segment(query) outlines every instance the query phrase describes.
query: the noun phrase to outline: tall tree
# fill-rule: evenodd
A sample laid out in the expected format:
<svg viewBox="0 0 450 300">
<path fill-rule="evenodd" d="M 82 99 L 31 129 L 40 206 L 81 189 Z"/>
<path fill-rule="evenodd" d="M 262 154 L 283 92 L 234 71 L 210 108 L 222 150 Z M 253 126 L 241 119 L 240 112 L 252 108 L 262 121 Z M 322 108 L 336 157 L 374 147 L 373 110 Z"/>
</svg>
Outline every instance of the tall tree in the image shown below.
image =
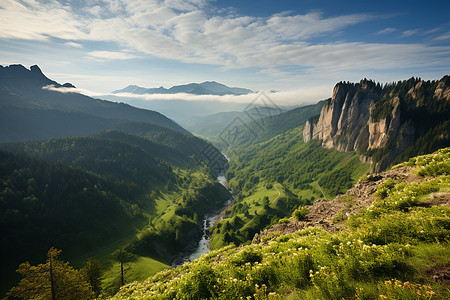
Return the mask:
<svg viewBox="0 0 450 300">
<path fill-rule="evenodd" d="M 96 296 L 99 296 L 101 292 L 101 279 L 103 275 L 103 272 L 101 264 L 99 260 L 91 258 L 89 258 L 85 263 L 83 269 L 81 269 L 81 272 L 84 279 L 85 280 L 89 283 Z"/>
<path fill-rule="evenodd" d="M 79 271 L 76 270 L 67 262 L 62 261 L 59 257 L 62 251 L 51 247 L 47 254 L 47 259 L 46 263 L 35 266 L 31 266 L 29 262 L 22 263 L 17 270 L 23 277 L 17 286 L 12 288 L 7 294 L 7 296 L 15 297 L 25 299 L 44 299 L 59 300 L 94 299 L 94 294 L 88 282 L 84 281 Z"/>
<path fill-rule="evenodd" d="M 135 259 L 134 255 L 128 252 L 122 248 L 121 248 L 117 250 L 112 254 L 114 259 L 118 262 L 120 263 L 120 269 L 121 269 L 119 281 L 120 285 L 121 286 L 125 285 L 125 281 L 124 274 L 125 270 L 124 269 L 124 264 L 127 262 L 132 261 Z"/>
</svg>

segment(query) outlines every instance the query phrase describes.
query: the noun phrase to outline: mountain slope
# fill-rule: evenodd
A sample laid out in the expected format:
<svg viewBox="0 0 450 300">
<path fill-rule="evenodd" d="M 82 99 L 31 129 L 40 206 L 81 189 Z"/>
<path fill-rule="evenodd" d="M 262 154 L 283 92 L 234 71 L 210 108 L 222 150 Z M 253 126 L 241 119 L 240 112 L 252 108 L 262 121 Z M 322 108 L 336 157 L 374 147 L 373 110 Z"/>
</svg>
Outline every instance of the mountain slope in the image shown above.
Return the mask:
<svg viewBox="0 0 450 300">
<path fill-rule="evenodd" d="M 448 299 L 450 295 L 448 288 L 449 255 L 450 213 L 449 201 L 450 149 L 446 148 L 430 155 L 415 158 L 394 170 L 361 181 L 345 195 L 330 202 L 321 201 L 312 206 L 305 222 L 299 222 L 292 218 L 283 224 L 278 224 L 258 237 L 252 244 L 239 247 L 230 246 L 213 251 L 197 260 L 182 267 L 161 272 L 141 283 L 135 282 L 124 287 L 112 299 L 144 298 L 149 299 L 170 299 L 188 297 L 203 299 L 237 299 L 241 298 L 275 299 Z M 334 204 L 338 210 L 329 209 Z M 333 223 L 333 227 L 327 226 L 328 222 Z M 307 224 L 311 220 L 315 220 L 314 224 Z"/>
<path fill-rule="evenodd" d="M 278 135 L 305 124 L 308 119 L 320 113 L 325 101 L 319 101 L 318 103 L 299 107 L 283 112 L 280 108 L 265 106 L 249 109 L 239 115 L 223 127 L 217 137 L 211 138 L 217 146 L 224 151 L 234 152 L 238 152 L 243 148 L 262 142 L 266 141 Z"/>
<path fill-rule="evenodd" d="M 36 65 L 29 70 L 19 64 L 6 67 L 0 66 L 0 127 L 0 141 L 7 142 L 34 139 L 43 139 L 51 137 L 74 135 L 88 135 L 108 129 L 113 125 L 128 122 L 145 122 L 154 124 L 184 133 L 189 134 L 186 130 L 160 113 L 136 108 L 126 104 L 94 99 L 81 94 L 70 92 L 72 85 L 68 84 L 61 85 L 47 78 Z"/>
<path fill-rule="evenodd" d="M 182 122 L 183 126 L 194 133 L 204 136 L 213 137 L 220 134 L 237 120 L 244 123 L 249 123 L 253 120 L 258 120 L 265 117 L 269 114 L 274 117 L 284 112 L 284 110 L 276 107 L 264 107 L 265 114 L 259 114 L 257 110 L 262 108 L 257 106 L 244 111 L 240 111 L 222 112 L 202 117 L 196 117 Z M 288 123 L 296 117 L 290 118 L 286 116 L 282 124 Z"/>
<path fill-rule="evenodd" d="M 230 161 L 226 176 L 230 187 L 236 194 L 235 201 L 222 219 L 212 229 L 211 245 L 213 249 L 232 243 L 239 245 L 252 239 L 255 233 L 289 215 L 300 205 L 310 204 L 321 197 L 331 198 L 338 194 L 343 193 L 361 176 L 367 173 L 369 166 L 360 162 L 358 156 L 353 152 L 339 152 L 333 149 L 326 149 L 321 147 L 318 141 L 304 143 L 301 138 L 303 125 L 276 136 L 267 141 L 246 148 L 242 148 L 230 156 Z"/>
<path fill-rule="evenodd" d="M 9 247 L 1 247 L 1 276 L 5 279 L 0 286 L 3 289 L 18 277 L 14 271 L 18 265 L 26 260 L 35 262 L 52 246 L 68 250 L 67 254 L 82 253 L 97 245 L 104 244 L 115 240 L 118 235 L 129 235 L 137 232 L 135 226 L 142 226 L 146 220 L 137 208 L 137 197 L 143 193 L 136 185 L 113 180 L 80 169 L 76 169 L 57 163 L 52 163 L 5 151 L 0 151 L 0 216 L 1 244 Z"/>
<path fill-rule="evenodd" d="M 239 95 L 248 94 L 252 92 L 251 90 L 242 88 L 231 87 L 218 83 L 214 81 L 209 81 L 201 83 L 190 83 L 190 84 L 174 86 L 168 89 L 163 87 L 155 88 L 145 88 L 134 85 L 130 85 L 122 89 L 111 92 L 114 94 L 124 93 L 143 94 L 169 94 L 184 93 L 198 95 Z"/>
<path fill-rule="evenodd" d="M 356 84 L 341 82 L 334 87 L 332 98 L 326 102 L 319 117 L 310 120 L 306 123 L 303 135 L 304 140 L 319 139 L 324 147 L 337 149 L 341 151 L 358 151 L 365 155 L 374 158 L 374 170 L 383 170 L 391 164 L 407 158 L 414 155 L 428 153 L 442 147 L 450 145 L 450 76 L 444 76 L 440 81 L 424 81 L 414 78 L 383 86 L 372 81 L 364 80 Z"/>
<path fill-rule="evenodd" d="M 0 274 L 9 280 L 0 283 L 0 293 L 17 279 L 12 275 L 20 262 L 27 260 L 36 261 L 52 246 L 63 249 L 67 256 L 78 265 L 83 264 L 82 257 L 99 256 L 108 267 L 108 275 L 114 274 L 110 254 L 119 247 L 125 247 L 141 258 L 137 261 L 147 261 L 154 259 L 169 265 L 178 253 L 193 246 L 202 234 L 202 218 L 204 214 L 220 206 L 231 197 L 229 192 L 212 176 L 214 172 L 200 150 L 207 146 L 210 152 L 216 149 L 199 138 L 147 123 L 131 124 L 140 136 L 116 130 L 109 130 L 90 137 L 65 137 L 36 142 L 25 142 L 0 145 L 0 218 L 1 242 L 11 246 L 2 249 L 2 269 Z M 113 291 L 117 288 L 115 281 L 107 282 L 107 289 Z M 216 163 L 226 162 L 224 157 Z M 134 279 L 142 279 L 138 273 Z"/>
</svg>

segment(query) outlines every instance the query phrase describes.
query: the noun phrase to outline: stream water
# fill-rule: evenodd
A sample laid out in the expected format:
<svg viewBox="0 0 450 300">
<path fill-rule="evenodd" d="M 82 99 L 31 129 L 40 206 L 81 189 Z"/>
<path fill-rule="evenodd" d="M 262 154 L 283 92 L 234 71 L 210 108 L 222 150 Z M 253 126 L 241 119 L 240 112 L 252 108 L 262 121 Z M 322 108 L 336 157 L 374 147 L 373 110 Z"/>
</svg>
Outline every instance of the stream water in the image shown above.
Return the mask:
<svg viewBox="0 0 450 300">
<path fill-rule="evenodd" d="M 207 230 L 212 226 L 213 226 L 215 222 L 219 220 L 220 215 L 222 211 L 232 203 L 235 197 L 231 197 L 224 205 L 224 207 L 216 211 L 206 214 L 203 220 L 203 236 L 199 242 L 198 246 L 193 253 L 189 256 L 189 260 L 192 261 L 199 258 L 202 254 L 207 253 L 210 251 L 209 245 L 210 237 Z M 217 178 L 220 183 L 225 187 L 227 187 L 226 180 L 225 176 L 221 175 L 217 177 Z"/>
</svg>

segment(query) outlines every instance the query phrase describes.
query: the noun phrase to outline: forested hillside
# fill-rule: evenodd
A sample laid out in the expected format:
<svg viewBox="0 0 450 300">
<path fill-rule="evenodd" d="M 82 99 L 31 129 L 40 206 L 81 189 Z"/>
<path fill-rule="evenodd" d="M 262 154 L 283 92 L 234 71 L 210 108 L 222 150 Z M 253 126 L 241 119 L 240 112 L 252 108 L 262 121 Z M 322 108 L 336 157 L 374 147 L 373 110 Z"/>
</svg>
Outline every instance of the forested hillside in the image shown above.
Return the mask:
<svg viewBox="0 0 450 300">
<path fill-rule="evenodd" d="M 302 126 L 279 135 L 265 142 L 243 149 L 231 156 L 229 168 L 226 173 L 231 189 L 237 193 L 235 202 L 224 218 L 213 227 L 211 244 L 214 249 L 231 243 L 240 244 L 250 241 L 254 235 L 264 228 L 291 214 L 300 205 L 307 205 L 320 198 L 332 198 L 338 194 L 343 193 L 358 179 L 368 171 L 370 165 L 360 163 L 359 156 L 352 152 L 339 152 L 335 150 L 321 148 L 320 142 L 314 141 L 305 144 L 301 138 Z"/>
<path fill-rule="evenodd" d="M 446 299 L 450 297 L 448 286 L 450 222 L 449 218 L 450 160 L 450 149 L 446 148 L 430 155 L 414 158 L 390 171 L 361 181 L 348 193 L 337 198 L 330 205 L 342 203 L 341 210 L 326 209 L 321 216 L 305 214 L 303 218 L 307 221 L 312 218 L 317 221 L 316 226 L 296 231 L 288 231 L 293 227 L 287 224 L 284 229 L 275 229 L 250 245 L 239 247 L 230 246 L 213 251 L 197 260 L 182 267 L 161 272 L 141 283 L 136 282 L 122 288 L 113 299 L 169 299 L 189 297 L 197 299 L 238 299 L 242 298 L 269 299 Z M 321 221 L 334 219 L 334 226 L 322 228 Z M 322 204 L 308 208 L 316 214 Z M 285 222 L 294 225 L 297 221 L 293 217 Z M 342 211 L 348 211 L 348 215 L 342 215 Z"/>
<path fill-rule="evenodd" d="M 308 119 L 319 114 L 325 101 L 319 101 L 318 103 L 299 107 L 284 112 L 278 107 L 272 107 L 270 103 L 265 106 L 260 107 L 256 106 L 245 111 L 228 122 L 223 124 L 221 129 L 217 129 L 218 135 L 209 138 L 217 147 L 226 152 L 232 153 L 234 151 L 238 152 L 243 148 L 266 141 L 276 136 L 294 128 L 304 125 Z"/>
<path fill-rule="evenodd" d="M 118 289 L 110 254 L 120 246 L 139 257 L 137 268 L 141 268 L 139 264 L 159 266 L 155 270 L 160 270 L 162 264 L 152 258 L 170 265 L 179 252 L 192 247 L 202 234 L 202 218 L 205 213 L 221 205 L 230 198 L 229 192 L 217 182 L 206 158 L 200 152 L 205 147 L 216 149 L 199 138 L 149 124 L 136 124 L 132 127 L 141 135 L 135 135 L 117 130 L 110 130 L 91 137 L 66 137 L 37 142 L 27 142 L 1 145 L 2 152 L 0 182 L 2 243 L 11 246 L 2 250 L 2 275 L 10 279 L 3 282 L 2 289 L 6 288 L 17 278 L 13 272 L 21 262 L 27 260 L 34 262 L 41 258 L 51 246 L 64 250 L 65 255 L 77 264 L 83 264 L 81 257 L 98 256 L 109 266 L 110 272 L 105 282 L 105 288 L 110 294 Z M 144 272 L 131 278 L 138 279 L 153 273 Z"/>
<path fill-rule="evenodd" d="M 11 283 L 11 278 L 17 278 L 14 272 L 18 264 L 27 260 L 34 262 L 45 254 L 51 246 L 67 249 L 74 253 L 81 253 L 94 247 L 115 239 L 118 234 L 130 234 L 135 232 L 135 226 L 146 224 L 139 207 L 146 200 L 142 198 L 142 189 L 134 184 L 115 181 L 78 169 L 71 168 L 58 163 L 50 163 L 9 152 L 1 151 L 0 184 L 0 212 L 1 244 L 9 246 L 1 248 L 2 265 L 1 272 L 3 278 L 10 278 L 1 283 L 7 286 Z"/>
</svg>

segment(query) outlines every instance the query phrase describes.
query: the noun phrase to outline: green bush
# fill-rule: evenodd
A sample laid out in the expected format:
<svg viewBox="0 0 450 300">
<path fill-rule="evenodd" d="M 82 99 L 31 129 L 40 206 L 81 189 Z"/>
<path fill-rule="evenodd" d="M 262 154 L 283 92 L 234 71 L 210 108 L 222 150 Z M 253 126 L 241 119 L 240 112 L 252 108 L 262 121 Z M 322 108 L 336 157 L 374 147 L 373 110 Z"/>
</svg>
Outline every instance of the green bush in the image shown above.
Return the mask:
<svg viewBox="0 0 450 300">
<path fill-rule="evenodd" d="M 302 206 L 301 206 L 294 211 L 292 215 L 297 221 L 300 221 L 305 220 L 306 216 L 309 212 L 309 211 L 306 207 Z"/>
<path fill-rule="evenodd" d="M 185 295 L 189 295 L 191 299 L 203 299 L 212 297 L 214 294 L 214 289 L 217 282 L 217 278 L 215 272 L 210 265 L 198 264 L 193 267 L 187 279 L 181 287 L 181 292 Z"/>
</svg>

